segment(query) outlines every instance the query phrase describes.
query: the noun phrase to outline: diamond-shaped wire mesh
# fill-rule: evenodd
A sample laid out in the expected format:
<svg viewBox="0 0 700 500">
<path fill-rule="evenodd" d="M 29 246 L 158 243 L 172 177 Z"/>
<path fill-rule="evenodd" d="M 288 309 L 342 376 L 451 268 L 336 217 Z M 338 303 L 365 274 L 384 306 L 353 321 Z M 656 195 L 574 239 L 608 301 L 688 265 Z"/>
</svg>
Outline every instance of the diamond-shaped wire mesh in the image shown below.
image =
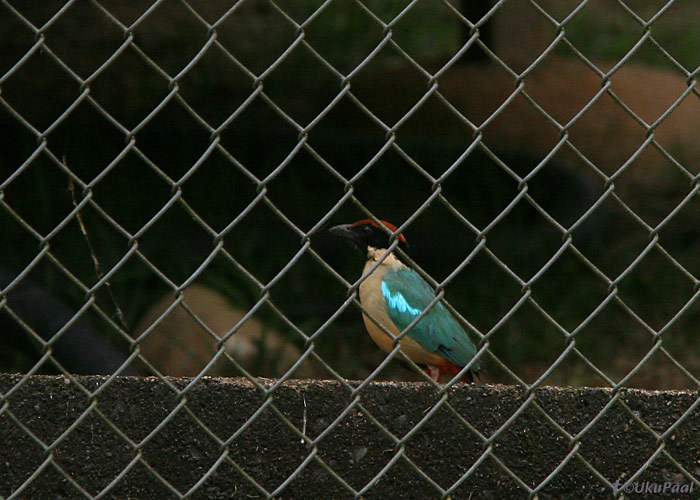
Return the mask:
<svg viewBox="0 0 700 500">
<path fill-rule="evenodd" d="M 623 396 L 625 388 L 700 389 L 694 328 L 700 319 L 698 245 L 700 122 L 700 14 L 694 1 L 414 0 L 256 0 L 121 2 L 105 1 L 0 2 L 0 224 L 2 231 L 0 279 L 1 371 L 23 374 L 0 398 L 1 425 L 20 427 L 26 447 L 39 450 L 45 459 L 19 481 L 0 486 L 2 498 L 30 498 L 37 478 L 54 475 L 73 497 L 103 498 L 127 481 L 146 476 L 154 495 L 183 498 L 199 494 L 213 474 L 237 474 L 250 496 L 283 498 L 306 469 L 332 478 L 339 490 L 331 495 L 364 498 L 393 468 L 433 486 L 437 497 L 448 498 L 491 466 L 527 498 L 547 498 L 546 489 L 566 467 L 579 466 L 609 495 L 617 478 L 586 451 L 586 439 L 610 439 L 611 453 L 619 436 L 605 435 L 605 423 L 623 415 L 651 442 L 646 461 L 622 478 L 629 485 L 662 460 L 667 470 L 700 489 L 694 471 L 674 457 L 671 437 L 693 415 L 700 400 L 692 397 L 671 426 L 659 428 Z M 435 384 L 397 348 L 385 356 L 363 331 L 358 293 L 362 261 L 328 234 L 328 226 L 366 218 L 390 220 L 411 244 L 403 259 L 420 272 L 477 343 L 483 382 L 516 385 L 522 396 L 503 421 L 481 426 L 452 397 L 459 378 Z M 38 374 L 63 374 L 84 410 L 67 416 L 63 432 L 53 436 L 19 417 L 20 397 Z M 261 402 L 224 434 L 198 412 L 193 396 L 209 375 L 242 376 L 259 392 Z M 138 436 L 125 431 L 118 412 L 103 403 L 121 375 L 155 375 L 167 391 L 158 422 Z M 291 378 L 333 379 L 345 410 L 317 429 L 298 423 L 275 398 Z M 415 454 L 415 442 L 447 418 L 482 449 L 469 466 L 438 482 L 435 465 Z M 390 422 L 363 403 L 363 391 L 379 380 L 418 381 L 435 396 L 420 420 Z M 376 433 L 385 466 L 355 478 L 336 471 L 325 439 L 354 422 Z M 83 472 L 61 451 L 84 432 L 96 432 L 132 457 L 107 472 L 96 492 L 80 483 Z M 236 455 L 231 446 L 262 425 L 304 444 L 303 451 L 277 465 L 278 484 L 262 484 L 257 473 L 262 458 Z M 599 386 L 610 388 L 594 416 L 571 431 L 537 395 L 547 385 Z M 526 431 L 526 421 L 551 430 L 556 465 L 525 478 L 506 433 Z M 219 453 L 199 452 L 201 476 L 188 483 L 148 450 L 173 445 L 175 465 L 200 442 L 214 443 Z M 180 445 L 163 442 L 164 428 L 193 428 Z M 97 387 L 75 374 L 109 374 Z M 352 460 L 380 451 L 357 447 Z"/>
</svg>

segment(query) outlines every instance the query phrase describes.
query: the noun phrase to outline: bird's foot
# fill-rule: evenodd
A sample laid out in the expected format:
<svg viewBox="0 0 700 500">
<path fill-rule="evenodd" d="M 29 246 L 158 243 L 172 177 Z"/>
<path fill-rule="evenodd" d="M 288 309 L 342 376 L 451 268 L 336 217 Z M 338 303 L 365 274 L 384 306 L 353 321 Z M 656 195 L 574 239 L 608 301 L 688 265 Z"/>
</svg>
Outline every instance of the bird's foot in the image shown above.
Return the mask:
<svg viewBox="0 0 700 500">
<path fill-rule="evenodd" d="M 439 367 L 431 365 L 429 365 L 426 369 L 426 373 L 430 376 L 433 381 L 438 382 L 440 378 L 441 374 Z"/>
</svg>

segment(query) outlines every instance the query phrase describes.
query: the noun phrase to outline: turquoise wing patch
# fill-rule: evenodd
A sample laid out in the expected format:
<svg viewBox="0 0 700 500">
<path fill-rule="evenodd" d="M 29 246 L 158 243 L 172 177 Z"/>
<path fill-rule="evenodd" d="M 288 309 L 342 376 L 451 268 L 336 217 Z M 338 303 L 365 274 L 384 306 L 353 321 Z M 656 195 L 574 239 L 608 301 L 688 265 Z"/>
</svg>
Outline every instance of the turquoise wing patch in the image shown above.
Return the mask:
<svg viewBox="0 0 700 500">
<path fill-rule="evenodd" d="M 406 335 L 416 341 L 424 348 L 441 356 L 459 366 L 464 366 L 475 356 L 476 348 L 465 331 L 441 302 L 437 302 L 411 329 Z M 400 331 L 408 327 L 435 298 L 435 292 L 418 273 L 406 267 L 401 269 L 387 272 L 381 284 L 381 290 L 386 302 L 389 317 Z M 473 370 L 478 370 L 479 366 L 475 365 Z"/>
<path fill-rule="evenodd" d="M 387 302 L 388 307 L 395 310 L 400 313 L 406 313 L 412 316 L 417 317 L 422 311 L 421 309 L 415 308 L 408 304 L 404 296 L 398 291 L 394 291 L 390 290 L 386 282 L 384 280 L 381 284 L 382 293 Z"/>
</svg>

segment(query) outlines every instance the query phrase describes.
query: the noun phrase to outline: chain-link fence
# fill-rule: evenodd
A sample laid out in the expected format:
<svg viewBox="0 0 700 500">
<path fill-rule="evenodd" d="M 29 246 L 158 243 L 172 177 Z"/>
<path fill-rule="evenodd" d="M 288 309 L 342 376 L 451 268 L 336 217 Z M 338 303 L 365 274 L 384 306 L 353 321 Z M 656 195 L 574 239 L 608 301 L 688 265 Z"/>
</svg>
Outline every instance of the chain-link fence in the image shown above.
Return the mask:
<svg viewBox="0 0 700 500">
<path fill-rule="evenodd" d="M 1 371 L 15 373 L 0 397 L 0 421 L 41 457 L 29 470 L 16 471 L 6 460 L 1 498 L 33 498 L 42 476 L 54 475 L 71 498 L 110 498 L 139 471 L 161 489 L 132 495 L 207 498 L 206 485 L 216 474 L 233 476 L 248 497 L 300 497 L 293 484 L 314 467 L 338 486 L 329 498 L 372 498 L 379 482 L 404 467 L 407 477 L 430 485 L 437 498 L 460 498 L 488 464 L 526 498 L 556 498 L 547 490 L 574 462 L 598 488 L 590 498 L 626 495 L 625 489 L 661 467 L 677 487 L 700 488 L 696 463 L 674 452 L 672 440 L 693 419 L 700 399 L 688 392 L 670 422 L 651 421 L 625 394 L 625 388 L 700 389 L 695 331 L 700 315 L 698 197 L 700 11 L 693 1 L 413 0 L 262 0 L 121 2 L 103 1 L 0 2 L 0 255 Z M 442 302 L 476 343 L 482 382 L 515 385 L 518 403 L 506 407 L 503 420 L 481 427 L 461 397 L 482 390 L 453 381 L 433 382 L 395 343 L 387 356 L 365 334 L 359 297 L 363 259 L 326 231 L 331 225 L 366 219 L 392 221 L 411 245 L 395 252 L 429 282 Z M 181 418 L 196 430 L 181 439 L 210 440 L 215 449 L 196 481 L 181 486 L 171 470 L 143 453 Z M 360 481 L 338 472 L 324 443 L 358 417 L 377 433 L 386 461 Z M 454 427 L 474 441 L 475 457 L 446 480 L 407 450 L 446 414 Z M 258 423 L 271 419 L 304 448 L 271 482 L 260 480 L 261 459 L 244 460 L 232 451 Z M 119 375 L 157 376 L 160 396 L 171 402 L 150 427 L 134 431 L 104 399 L 125 381 Z M 89 425 L 128 457 L 95 487 L 84 487 L 72 461 L 56 452 Z M 242 409 L 240 425 L 228 429 L 207 421 L 197 396 L 212 375 L 245 377 L 260 401 Z M 48 437 L 22 407 L 29 390 L 54 383 L 38 374 L 64 375 L 82 411 L 70 412 L 60 433 Z M 535 422 L 555 435 L 562 453 L 526 478 L 498 442 L 525 422 Z M 588 439 L 618 442 L 628 429 L 601 425 L 622 415 L 653 444 L 643 462 L 627 470 L 607 470 L 584 450 Z M 321 425 L 307 427 L 305 398 L 301 421 L 283 401 L 292 379 L 332 379 L 343 409 Z M 377 412 L 394 402 L 365 402 L 380 380 L 416 381 L 427 409 L 407 426 L 405 413 L 393 424 Z M 540 394 L 547 385 L 605 386 L 604 401 L 573 428 Z M 561 399 L 572 406 L 588 397 L 583 391 Z M 368 448 L 355 445 L 352 462 L 360 463 Z M 105 374 L 99 383 L 75 374 Z"/>
</svg>

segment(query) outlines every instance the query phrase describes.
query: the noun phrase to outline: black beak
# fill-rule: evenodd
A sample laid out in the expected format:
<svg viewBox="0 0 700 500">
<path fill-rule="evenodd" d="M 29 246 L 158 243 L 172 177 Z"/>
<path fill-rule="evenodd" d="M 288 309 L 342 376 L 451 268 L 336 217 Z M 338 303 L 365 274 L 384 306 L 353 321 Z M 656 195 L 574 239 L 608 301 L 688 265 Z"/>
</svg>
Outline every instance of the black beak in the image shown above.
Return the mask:
<svg viewBox="0 0 700 500">
<path fill-rule="evenodd" d="M 359 233 L 357 228 L 351 224 L 344 224 L 335 226 L 329 229 L 330 233 L 336 236 L 342 237 L 348 240 L 355 247 L 362 251 L 366 250 L 366 245 L 361 241 L 362 239 Z"/>
<path fill-rule="evenodd" d="M 344 224 L 338 225 L 333 227 L 329 229 L 329 232 L 334 235 L 346 238 L 353 240 L 356 238 L 356 233 L 352 224 Z"/>
</svg>

